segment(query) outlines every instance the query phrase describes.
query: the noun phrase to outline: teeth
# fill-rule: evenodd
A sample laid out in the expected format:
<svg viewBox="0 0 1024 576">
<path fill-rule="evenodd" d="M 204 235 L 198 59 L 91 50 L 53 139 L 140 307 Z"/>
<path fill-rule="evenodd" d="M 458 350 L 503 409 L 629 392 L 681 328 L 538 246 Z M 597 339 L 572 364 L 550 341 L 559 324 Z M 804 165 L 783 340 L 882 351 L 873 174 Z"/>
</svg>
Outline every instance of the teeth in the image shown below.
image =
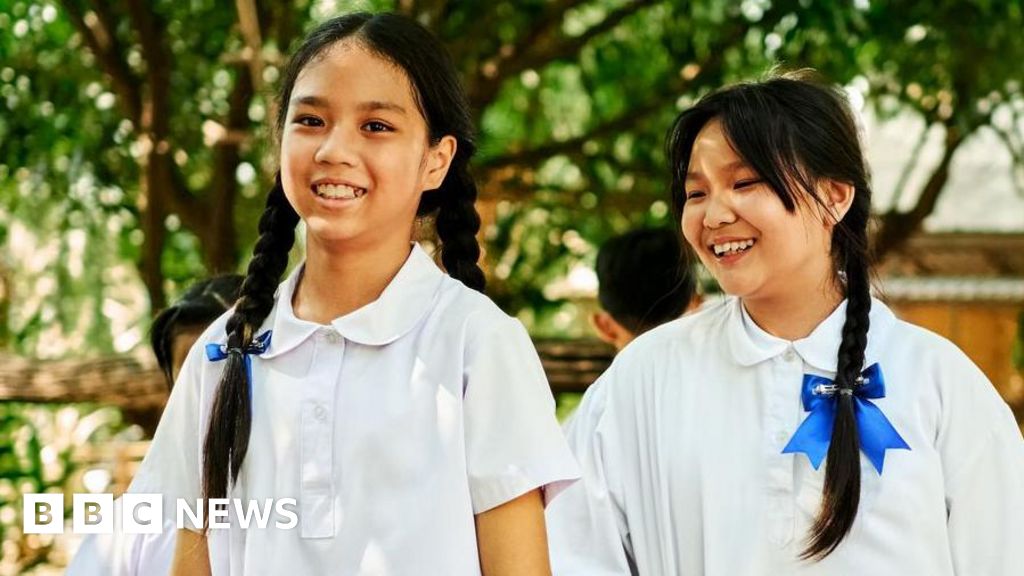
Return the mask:
<svg viewBox="0 0 1024 576">
<path fill-rule="evenodd" d="M 712 248 L 716 256 L 722 256 L 727 254 L 736 253 L 747 249 L 753 246 L 755 242 L 754 238 L 741 241 L 727 242 L 719 244 L 713 244 Z"/>
<path fill-rule="evenodd" d="M 315 192 L 322 197 L 333 199 L 354 199 L 365 195 L 366 190 L 361 188 L 357 188 L 341 184 L 323 184 L 315 186 Z"/>
</svg>

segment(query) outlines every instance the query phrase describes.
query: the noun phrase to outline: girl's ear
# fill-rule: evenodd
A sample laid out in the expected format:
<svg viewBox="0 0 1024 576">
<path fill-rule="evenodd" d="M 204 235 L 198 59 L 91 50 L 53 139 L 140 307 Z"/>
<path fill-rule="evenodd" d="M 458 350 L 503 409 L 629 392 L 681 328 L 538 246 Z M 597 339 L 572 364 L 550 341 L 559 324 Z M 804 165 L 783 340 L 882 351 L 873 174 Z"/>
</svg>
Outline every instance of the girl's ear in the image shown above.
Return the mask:
<svg viewBox="0 0 1024 576">
<path fill-rule="evenodd" d="M 439 188 L 443 182 L 457 149 L 457 140 L 452 135 L 446 135 L 435 145 L 428 149 L 422 185 L 423 190 L 433 190 Z"/>
<path fill-rule="evenodd" d="M 826 223 L 830 226 L 842 221 L 852 204 L 856 190 L 852 184 L 831 180 L 826 180 L 824 189 L 825 195 L 824 199 L 827 206 L 831 221 Z"/>
</svg>

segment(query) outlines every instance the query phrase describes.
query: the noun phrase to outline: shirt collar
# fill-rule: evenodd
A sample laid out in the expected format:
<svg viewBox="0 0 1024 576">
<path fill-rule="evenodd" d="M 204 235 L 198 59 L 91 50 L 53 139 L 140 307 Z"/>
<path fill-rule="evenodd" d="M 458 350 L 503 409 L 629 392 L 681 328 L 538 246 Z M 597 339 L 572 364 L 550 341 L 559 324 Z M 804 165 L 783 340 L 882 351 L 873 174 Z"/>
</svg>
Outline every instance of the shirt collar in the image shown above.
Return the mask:
<svg viewBox="0 0 1024 576">
<path fill-rule="evenodd" d="M 294 292 L 302 276 L 304 263 L 298 266 L 278 288 L 274 307 L 263 327 L 274 330 L 270 347 L 262 357 L 269 358 L 288 352 L 298 346 L 320 329 L 332 329 L 348 340 L 364 345 L 379 346 L 393 342 L 410 331 L 422 320 L 432 307 L 440 289 L 444 274 L 420 246 L 414 243 L 409 256 L 396 275 L 376 300 L 350 313 L 335 319 L 328 325 L 322 325 L 296 317 L 292 305 Z"/>
<path fill-rule="evenodd" d="M 823 372 L 835 372 L 837 367 L 837 355 L 846 316 L 847 301 L 845 300 L 805 338 L 791 342 L 767 333 L 754 322 L 744 308 L 739 298 L 734 298 L 727 316 L 727 334 L 733 356 L 742 366 L 750 366 L 777 356 L 792 347 L 804 362 Z M 879 300 L 873 298 L 869 318 L 870 326 L 865 357 L 865 367 L 876 362 L 895 317 L 889 308 Z"/>
</svg>

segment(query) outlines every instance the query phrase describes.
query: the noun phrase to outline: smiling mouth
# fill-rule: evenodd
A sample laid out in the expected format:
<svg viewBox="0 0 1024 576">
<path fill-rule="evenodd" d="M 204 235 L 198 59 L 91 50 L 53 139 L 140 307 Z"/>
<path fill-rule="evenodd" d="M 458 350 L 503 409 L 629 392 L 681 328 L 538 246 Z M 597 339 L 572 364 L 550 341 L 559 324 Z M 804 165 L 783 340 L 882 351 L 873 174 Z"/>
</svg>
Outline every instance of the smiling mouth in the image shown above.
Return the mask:
<svg viewBox="0 0 1024 576">
<path fill-rule="evenodd" d="M 367 193 L 366 189 L 354 187 L 342 184 L 319 184 L 312 187 L 314 193 L 319 197 L 331 200 L 356 199 L 363 197 Z"/>
<path fill-rule="evenodd" d="M 756 243 L 756 239 L 752 239 L 708 245 L 708 248 L 714 255 L 718 259 L 746 252 Z"/>
</svg>

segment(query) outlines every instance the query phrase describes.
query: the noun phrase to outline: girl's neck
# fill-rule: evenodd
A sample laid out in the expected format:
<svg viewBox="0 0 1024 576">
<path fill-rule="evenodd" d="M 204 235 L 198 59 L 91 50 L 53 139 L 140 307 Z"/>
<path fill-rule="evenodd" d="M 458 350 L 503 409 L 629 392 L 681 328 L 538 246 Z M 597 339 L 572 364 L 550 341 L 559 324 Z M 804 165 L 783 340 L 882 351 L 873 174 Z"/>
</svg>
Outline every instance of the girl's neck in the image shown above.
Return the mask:
<svg viewBox="0 0 1024 576">
<path fill-rule="evenodd" d="M 844 298 L 838 287 L 830 283 L 811 293 L 789 294 L 778 297 L 756 298 L 743 298 L 743 305 L 750 316 L 757 325 L 770 334 L 789 341 L 795 341 L 806 337 L 812 333 L 814 329 L 832 313 Z"/>
<path fill-rule="evenodd" d="M 397 274 L 409 256 L 410 246 L 408 239 L 370 246 L 329 247 L 316 243 L 314 239 L 307 237 L 306 263 L 303 275 L 295 291 L 292 303 L 295 317 L 320 324 L 327 324 L 376 300 Z"/>
</svg>

